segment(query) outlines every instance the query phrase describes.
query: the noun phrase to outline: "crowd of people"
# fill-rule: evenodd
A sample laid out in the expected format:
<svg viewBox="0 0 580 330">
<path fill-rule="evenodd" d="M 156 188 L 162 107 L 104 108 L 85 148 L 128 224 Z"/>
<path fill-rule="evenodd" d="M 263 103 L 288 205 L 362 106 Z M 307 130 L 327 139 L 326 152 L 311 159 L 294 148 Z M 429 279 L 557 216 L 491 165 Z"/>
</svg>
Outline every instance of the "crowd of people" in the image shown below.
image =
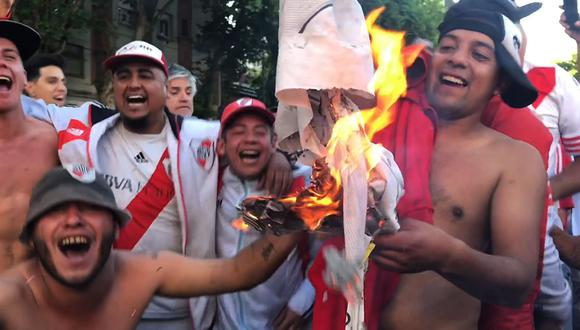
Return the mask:
<svg viewBox="0 0 580 330">
<path fill-rule="evenodd" d="M 240 228 L 240 203 L 249 196 L 279 197 L 309 189 L 313 168 L 277 148 L 276 115 L 258 99 L 243 97 L 224 106 L 218 121 L 196 119 L 193 102 L 197 89 L 196 77 L 180 64 L 168 64 L 162 48 L 137 39 L 121 47 L 102 64 L 112 75 L 114 110 L 96 102 L 66 107 L 67 88 L 62 57 L 36 53 L 42 37 L 31 27 L 9 19 L 0 19 L 0 167 L 5 174 L 0 187 L 0 329 L 361 329 L 354 319 L 361 319 L 366 329 L 572 329 L 580 326 L 580 243 L 580 217 L 570 198 L 580 191 L 580 163 L 563 161 L 580 154 L 580 86 L 572 76 L 557 66 L 530 62 L 526 56 L 526 34 L 519 21 L 539 10 L 540 2 L 519 6 L 513 0 L 462 0 L 448 9 L 439 27 L 440 38 L 433 49 L 423 49 L 409 70 L 407 91 L 391 109 L 393 122 L 374 136 L 373 141 L 389 150 L 404 179 L 405 190 L 396 207 L 400 228 L 396 233 L 377 232 L 373 237 L 374 248 L 365 267 L 362 315 L 354 315 L 350 303 L 328 278 L 327 251 L 344 247 L 344 236 L 331 236 L 296 230 L 280 235 Z M 562 15 L 564 31 L 580 45 L 580 21 L 569 24 Z M 314 9 L 303 30 L 314 16 L 331 13 L 332 5 Z M 0 2 L 0 14 L 11 15 L 13 1 Z"/>
</svg>

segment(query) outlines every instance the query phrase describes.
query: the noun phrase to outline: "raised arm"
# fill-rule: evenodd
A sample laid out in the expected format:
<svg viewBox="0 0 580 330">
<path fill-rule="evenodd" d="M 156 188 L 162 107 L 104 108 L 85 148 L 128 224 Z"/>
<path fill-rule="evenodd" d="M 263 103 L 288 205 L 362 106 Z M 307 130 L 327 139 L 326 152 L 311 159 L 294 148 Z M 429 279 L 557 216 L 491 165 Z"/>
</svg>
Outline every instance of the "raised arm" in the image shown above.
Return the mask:
<svg viewBox="0 0 580 330">
<path fill-rule="evenodd" d="M 286 258 L 297 242 L 302 232 L 279 236 L 268 234 L 243 250 L 235 257 L 231 259 L 220 259 L 210 260 L 192 259 L 171 253 L 160 253 L 156 261 L 156 270 L 159 275 L 159 287 L 157 294 L 172 297 L 191 297 L 205 295 L 212 295 L 249 289 L 266 280 Z"/>
</svg>

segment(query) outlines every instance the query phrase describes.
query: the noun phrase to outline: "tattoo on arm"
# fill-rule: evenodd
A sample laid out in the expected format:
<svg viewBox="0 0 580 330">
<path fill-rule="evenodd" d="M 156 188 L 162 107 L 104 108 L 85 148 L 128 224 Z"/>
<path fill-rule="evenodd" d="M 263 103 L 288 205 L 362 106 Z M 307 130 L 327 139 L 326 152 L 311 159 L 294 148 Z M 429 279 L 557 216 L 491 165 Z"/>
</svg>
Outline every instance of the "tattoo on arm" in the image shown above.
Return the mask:
<svg viewBox="0 0 580 330">
<path fill-rule="evenodd" d="M 268 245 L 263 248 L 262 251 L 262 256 L 265 262 L 266 261 L 269 259 L 269 258 L 271 254 L 274 250 L 274 247 L 272 243 L 268 243 Z"/>
</svg>

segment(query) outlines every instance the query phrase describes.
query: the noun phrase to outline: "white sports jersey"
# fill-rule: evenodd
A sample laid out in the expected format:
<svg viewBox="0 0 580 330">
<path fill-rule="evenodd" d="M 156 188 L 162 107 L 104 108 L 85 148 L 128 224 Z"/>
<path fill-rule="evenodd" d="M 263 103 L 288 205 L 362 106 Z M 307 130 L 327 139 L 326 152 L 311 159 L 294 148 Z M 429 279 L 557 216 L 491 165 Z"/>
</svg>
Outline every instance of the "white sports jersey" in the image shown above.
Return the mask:
<svg viewBox="0 0 580 330">
<path fill-rule="evenodd" d="M 580 155 L 580 87 L 577 81 L 572 76 L 557 65 L 547 66 L 536 66 L 526 61 L 524 67 L 530 80 L 537 87 L 539 94 L 538 99 L 529 107 L 539 118 L 550 131 L 553 137 L 553 143 L 550 151 L 548 175 L 551 176 L 557 174 L 557 146 L 561 140 L 566 151 L 571 155 Z"/>
<path fill-rule="evenodd" d="M 104 175 L 112 189 L 119 207 L 132 211 L 132 222 L 140 222 L 140 235 L 129 237 L 122 232 L 117 243 L 118 247 L 130 249 L 135 252 L 147 252 L 172 251 L 181 254 L 181 225 L 179 220 L 173 183 L 169 175 L 169 159 L 166 153 L 167 146 L 166 141 L 170 128 L 167 120 L 163 130 L 160 134 L 138 134 L 130 132 L 119 122 L 103 136 L 97 152 L 101 155 L 97 167 Z M 189 316 L 189 309 L 187 299 L 171 299 L 163 297 L 155 297 L 143 314 L 144 319 L 183 318 Z M 159 175 L 157 168 L 162 174 L 166 174 L 168 178 L 163 185 L 153 185 L 149 183 L 151 178 L 155 175 Z M 145 208 L 149 209 L 148 205 L 154 205 L 159 208 L 152 212 L 136 211 Z M 132 225 L 126 228 L 137 228 Z"/>
</svg>

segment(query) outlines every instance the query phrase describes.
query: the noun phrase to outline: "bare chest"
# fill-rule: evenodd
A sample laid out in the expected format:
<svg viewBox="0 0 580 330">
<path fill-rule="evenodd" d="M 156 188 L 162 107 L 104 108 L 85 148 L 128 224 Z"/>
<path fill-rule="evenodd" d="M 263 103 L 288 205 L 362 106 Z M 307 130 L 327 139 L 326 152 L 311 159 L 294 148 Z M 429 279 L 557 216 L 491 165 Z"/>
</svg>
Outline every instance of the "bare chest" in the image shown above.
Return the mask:
<svg viewBox="0 0 580 330">
<path fill-rule="evenodd" d="M 485 236 L 488 230 L 490 202 L 495 187 L 499 179 L 499 169 L 495 160 L 488 157 L 485 152 L 452 152 L 448 150 L 434 153 L 431 171 L 430 189 L 434 207 L 434 223 L 454 236 L 462 239 L 473 246 L 481 248 L 487 240 Z"/>
</svg>

